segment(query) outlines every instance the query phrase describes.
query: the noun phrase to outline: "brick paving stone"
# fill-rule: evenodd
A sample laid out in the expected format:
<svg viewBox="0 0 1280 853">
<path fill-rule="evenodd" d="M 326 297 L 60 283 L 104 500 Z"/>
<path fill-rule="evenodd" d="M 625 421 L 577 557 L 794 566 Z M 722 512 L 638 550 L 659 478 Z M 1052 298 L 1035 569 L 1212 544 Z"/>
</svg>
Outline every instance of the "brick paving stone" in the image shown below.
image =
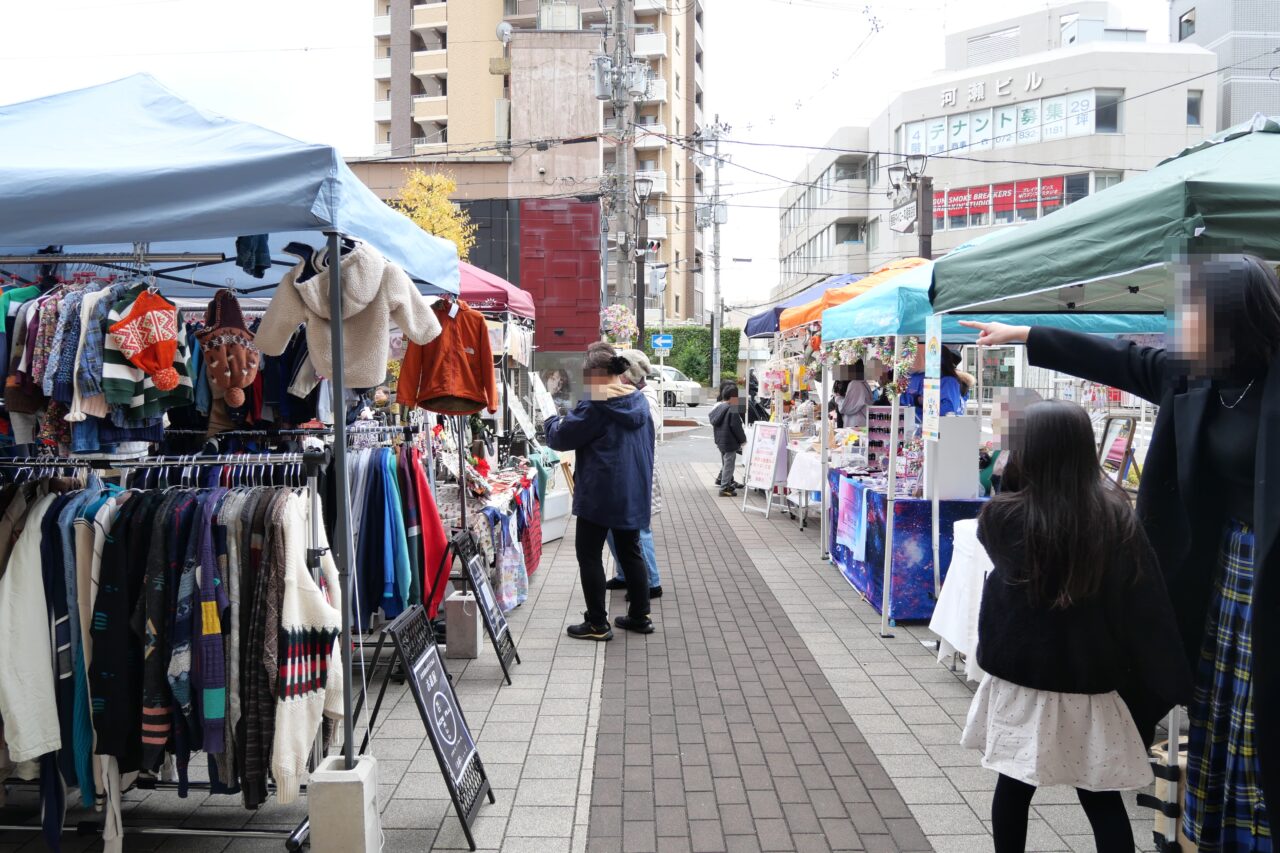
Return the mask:
<svg viewBox="0 0 1280 853">
<path fill-rule="evenodd" d="M 879 836 L 914 846 L 924 836 L 893 789 L 893 783 L 812 652 L 723 516 L 716 497 L 689 465 L 662 463 L 665 511 L 654 518 L 654 535 L 665 595 L 652 606 L 657 633 L 646 636 L 619 633 L 605 650 L 587 850 L 601 849 L 600 840 L 622 841 L 625 851 L 674 849 L 684 833 L 691 853 L 864 850 L 864 838 Z M 901 662 L 888 655 L 876 665 L 893 687 L 927 693 Z M 877 733 L 909 738 L 910 727 L 895 714 Z M 893 817 L 882 816 L 868 790 L 896 794 L 883 798 Z M 833 653 L 846 665 L 851 651 L 833 637 Z M 947 699 L 953 695 L 945 682 L 932 682 Z M 617 612 L 624 606 L 619 591 L 609 605 Z M 941 726 L 952 722 L 932 717 L 925 724 Z"/>
</svg>

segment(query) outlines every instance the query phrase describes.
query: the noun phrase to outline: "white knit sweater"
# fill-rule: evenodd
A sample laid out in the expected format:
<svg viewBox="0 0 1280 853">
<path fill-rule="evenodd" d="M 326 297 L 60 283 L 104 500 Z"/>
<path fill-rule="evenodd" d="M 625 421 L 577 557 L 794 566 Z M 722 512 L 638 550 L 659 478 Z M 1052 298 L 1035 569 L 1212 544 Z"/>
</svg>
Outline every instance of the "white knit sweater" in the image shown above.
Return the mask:
<svg viewBox="0 0 1280 853">
<path fill-rule="evenodd" d="M 345 385 L 350 388 L 371 388 L 386 380 L 391 325 L 395 324 L 414 343 L 427 344 L 441 333 L 441 327 L 431 307 L 432 301 L 422 295 L 407 274 L 366 243 L 361 243 L 340 261 L 342 283 Z M 306 323 L 309 355 L 318 373 L 327 379 L 332 376 L 333 355 L 330 336 L 331 332 L 329 270 L 321 267 L 314 277 L 298 282 L 301 264 L 283 277 L 256 332 L 255 343 L 265 355 L 281 355 L 299 325 Z M 317 255 L 316 266 L 324 264 L 324 255 Z"/>
<path fill-rule="evenodd" d="M 306 536 L 310 527 L 308 502 L 303 496 L 290 496 L 284 512 L 285 584 L 281 616 L 282 648 L 271 770 L 280 803 L 293 803 L 307 774 L 307 763 L 325 711 L 331 712 L 334 698 L 340 715 L 342 691 L 340 648 L 337 639 L 341 623 L 341 590 L 334 560 L 329 556 L 324 531 L 321 525 L 319 547 L 325 550 L 321 562 L 325 591 L 312 579 L 306 564 Z"/>
</svg>

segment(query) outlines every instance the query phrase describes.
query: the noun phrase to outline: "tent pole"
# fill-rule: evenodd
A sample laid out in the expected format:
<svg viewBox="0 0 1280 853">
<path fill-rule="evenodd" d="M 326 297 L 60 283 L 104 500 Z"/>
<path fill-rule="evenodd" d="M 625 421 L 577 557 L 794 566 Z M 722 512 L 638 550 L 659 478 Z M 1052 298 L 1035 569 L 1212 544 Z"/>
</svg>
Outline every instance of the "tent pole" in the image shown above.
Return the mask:
<svg viewBox="0 0 1280 853">
<path fill-rule="evenodd" d="M 820 554 L 824 561 L 829 559 L 828 547 L 829 539 L 829 510 L 830 500 L 828 479 L 829 481 L 830 458 L 829 447 L 831 435 L 830 417 L 827 411 L 827 402 L 831 396 L 832 383 L 831 378 L 831 366 L 823 369 L 822 388 L 821 421 L 822 425 L 820 433 L 821 448 L 820 533 Z"/>
<path fill-rule="evenodd" d="M 892 348 L 890 366 L 891 420 L 890 425 L 888 493 L 886 503 L 886 524 L 885 547 L 883 566 L 881 620 L 880 633 L 882 637 L 893 637 L 889 631 L 890 623 L 891 589 L 894 540 L 894 518 L 896 506 L 898 435 L 900 422 L 899 395 L 896 389 L 896 362 L 899 339 L 895 334 L 892 339 Z"/>
<path fill-rule="evenodd" d="M 351 565 L 354 559 L 354 545 L 352 531 L 346 447 L 346 411 L 345 407 L 343 323 L 336 321 L 330 323 L 333 361 L 330 379 L 334 404 L 334 436 L 333 463 L 336 469 L 336 541 L 339 547 L 333 550 L 339 573 L 341 591 L 341 645 L 343 688 L 343 751 L 346 770 L 354 768 L 353 740 L 354 736 L 353 713 L 351 599 Z M 325 231 L 328 247 L 330 318 L 343 317 L 340 232 Z"/>
</svg>

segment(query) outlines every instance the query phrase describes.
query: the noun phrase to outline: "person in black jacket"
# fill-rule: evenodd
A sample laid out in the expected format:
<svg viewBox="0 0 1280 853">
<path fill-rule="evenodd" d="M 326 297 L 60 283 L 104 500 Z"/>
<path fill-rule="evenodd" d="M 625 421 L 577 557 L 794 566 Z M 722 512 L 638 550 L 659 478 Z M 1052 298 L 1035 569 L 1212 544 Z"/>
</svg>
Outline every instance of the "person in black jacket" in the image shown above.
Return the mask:
<svg viewBox="0 0 1280 853">
<path fill-rule="evenodd" d="M 720 496 L 736 496 L 736 489 L 742 486 L 734 481 L 737 457 L 747 440 L 740 410 L 739 390 L 735 384 L 728 384 L 723 389 L 721 402 L 710 413 L 709 419 L 713 428 L 716 445 L 721 454 L 722 469 L 716 484 L 720 487 Z"/>
<path fill-rule="evenodd" d="M 1131 393 L 1159 405 L 1136 507 L 1156 554 L 1172 598 L 1185 654 L 1195 669 L 1195 690 L 1189 708 L 1187 793 L 1183 811 L 1183 831 L 1201 850 L 1271 850 L 1271 813 L 1280 801 L 1280 619 L 1280 432 L 1274 427 L 1280 417 L 1280 284 L 1274 270 L 1254 256 L 1217 256 L 1193 263 L 1177 296 L 1175 348 L 1171 351 L 1045 328 L 976 323 L 981 346 L 1026 342 L 1032 365 L 1068 373 Z"/>
<path fill-rule="evenodd" d="M 1020 853 L 1025 847 L 1029 805 L 1038 786 L 1073 785 L 1089 818 L 1099 851 L 1133 851 L 1133 834 L 1119 790 L 1145 788 L 1152 780 L 1143 729 L 1190 695 L 1190 672 L 1176 644 L 1165 639 L 1176 631 L 1172 607 L 1145 536 L 1122 489 L 1102 478 L 1088 414 L 1073 402 L 1051 401 L 1030 405 L 1017 427 L 1004 477 L 1005 489 L 982 510 L 977 533 L 995 567 L 986 580 L 979 623 L 978 662 L 986 673 L 969 712 L 961 743 L 984 751 L 983 766 L 1000 774 L 991 808 L 996 853 Z"/>
</svg>

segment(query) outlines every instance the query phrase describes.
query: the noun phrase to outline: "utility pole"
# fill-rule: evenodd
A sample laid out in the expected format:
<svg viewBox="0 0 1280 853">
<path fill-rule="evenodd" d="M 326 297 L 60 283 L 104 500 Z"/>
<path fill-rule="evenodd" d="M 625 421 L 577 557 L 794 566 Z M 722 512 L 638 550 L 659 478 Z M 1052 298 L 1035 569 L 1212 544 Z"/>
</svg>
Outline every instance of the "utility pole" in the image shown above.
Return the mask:
<svg viewBox="0 0 1280 853">
<path fill-rule="evenodd" d="M 719 144 L 720 136 L 729 128 L 721 124 L 717 113 L 713 126 L 709 130 L 713 145 L 713 194 L 711 204 L 711 213 L 713 229 L 712 250 L 713 276 L 712 303 L 713 312 L 712 321 L 712 345 L 711 388 L 719 388 L 721 381 L 721 330 L 723 315 L 723 309 L 720 284 L 721 250 L 720 226 L 726 218 L 721 203 L 720 171 L 721 163 Z"/>
<path fill-rule="evenodd" d="M 934 224 L 934 216 L 933 203 L 934 198 L 932 177 L 922 175 L 917 182 L 917 208 L 918 214 L 917 229 L 919 245 L 919 257 L 928 260 L 932 260 L 932 240 Z"/>
<path fill-rule="evenodd" d="M 631 214 L 632 193 L 630 176 L 633 126 L 631 111 L 633 100 L 629 90 L 632 60 L 631 25 L 633 20 L 631 0 L 616 0 L 613 24 L 614 47 L 613 64 L 613 104 L 618 142 L 616 153 L 614 210 L 618 227 L 616 295 L 622 301 L 630 289 L 630 252 L 638 236 L 630 226 L 634 221 Z"/>
<path fill-rule="evenodd" d="M 636 304 L 635 314 L 637 329 L 637 347 L 642 348 L 645 336 L 646 285 L 645 264 L 648 241 L 648 226 L 646 206 L 646 201 L 637 199 L 638 203 L 637 218 L 637 232 L 638 236 L 635 253 L 636 271 L 634 288 Z"/>
</svg>

